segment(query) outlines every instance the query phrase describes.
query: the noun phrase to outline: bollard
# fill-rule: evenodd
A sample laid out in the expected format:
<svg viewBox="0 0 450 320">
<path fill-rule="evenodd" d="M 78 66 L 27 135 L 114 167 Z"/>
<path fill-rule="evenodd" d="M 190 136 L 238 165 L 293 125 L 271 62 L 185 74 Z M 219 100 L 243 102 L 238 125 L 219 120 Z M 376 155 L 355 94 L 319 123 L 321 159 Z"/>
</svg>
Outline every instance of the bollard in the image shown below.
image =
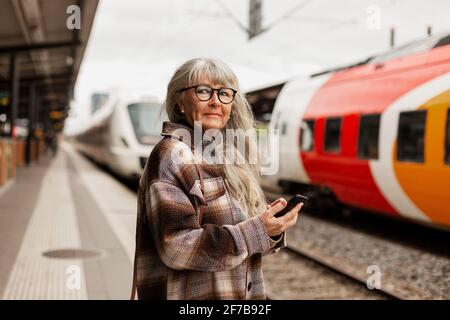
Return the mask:
<svg viewBox="0 0 450 320">
<path fill-rule="evenodd" d="M 30 162 L 34 162 L 36 159 L 36 144 L 35 139 L 32 138 L 31 142 L 30 143 Z"/>
<path fill-rule="evenodd" d="M 39 152 L 39 138 L 36 138 L 35 143 L 35 156 L 36 158 L 35 159 L 37 163 L 39 160 L 40 155 Z"/>
<path fill-rule="evenodd" d="M 17 148 L 16 143 L 17 143 L 15 139 L 11 139 L 9 143 L 9 154 L 10 158 L 9 165 L 9 174 L 8 178 L 15 178 L 16 174 L 16 168 L 17 154 L 16 152 Z"/>
<path fill-rule="evenodd" d="M 45 139 L 41 138 L 39 140 L 39 157 L 41 157 L 45 155 L 45 147 L 44 140 Z"/>
<path fill-rule="evenodd" d="M 4 185 L 6 182 L 7 173 L 6 154 L 6 150 L 5 143 L 3 139 L 0 139 L 0 186 Z"/>
<path fill-rule="evenodd" d="M 25 162 L 25 141 L 21 139 L 19 140 L 17 140 L 17 160 L 16 165 L 17 167 L 21 167 L 24 166 Z"/>
<path fill-rule="evenodd" d="M 42 157 L 44 154 L 44 140 L 41 138 L 39 138 L 39 157 Z"/>
</svg>

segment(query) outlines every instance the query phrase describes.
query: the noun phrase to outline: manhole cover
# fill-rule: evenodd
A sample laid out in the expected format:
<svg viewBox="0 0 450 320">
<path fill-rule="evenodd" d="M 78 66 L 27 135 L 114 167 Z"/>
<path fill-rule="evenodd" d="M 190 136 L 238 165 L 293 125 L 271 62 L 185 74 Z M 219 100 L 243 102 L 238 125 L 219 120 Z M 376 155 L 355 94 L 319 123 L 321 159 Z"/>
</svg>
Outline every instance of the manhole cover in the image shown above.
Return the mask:
<svg viewBox="0 0 450 320">
<path fill-rule="evenodd" d="M 43 255 L 44 256 L 51 258 L 66 259 L 78 259 L 95 258 L 100 256 L 101 252 L 96 251 L 92 250 L 76 249 L 60 249 L 56 250 L 52 250 L 44 252 Z"/>
</svg>

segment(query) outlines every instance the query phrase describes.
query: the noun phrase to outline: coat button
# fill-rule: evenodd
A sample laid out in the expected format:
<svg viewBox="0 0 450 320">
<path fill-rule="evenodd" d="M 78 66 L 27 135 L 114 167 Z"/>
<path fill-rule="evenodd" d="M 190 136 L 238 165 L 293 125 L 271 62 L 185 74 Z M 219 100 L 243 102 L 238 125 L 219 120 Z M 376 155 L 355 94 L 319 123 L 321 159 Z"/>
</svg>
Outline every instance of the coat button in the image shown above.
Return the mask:
<svg viewBox="0 0 450 320">
<path fill-rule="evenodd" d="M 250 291 L 252 287 L 252 282 L 249 282 L 247 287 L 248 291 Z"/>
</svg>

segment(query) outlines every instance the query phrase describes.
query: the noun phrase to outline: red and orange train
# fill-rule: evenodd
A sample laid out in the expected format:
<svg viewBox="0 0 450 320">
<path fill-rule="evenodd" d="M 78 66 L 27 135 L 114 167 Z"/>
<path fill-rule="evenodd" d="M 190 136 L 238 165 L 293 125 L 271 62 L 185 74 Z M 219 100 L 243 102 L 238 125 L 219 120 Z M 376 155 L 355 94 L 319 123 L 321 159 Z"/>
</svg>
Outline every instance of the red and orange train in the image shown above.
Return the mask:
<svg viewBox="0 0 450 320">
<path fill-rule="evenodd" d="M 328 192 L 343 204 L 446 228 L 450 227 L 450 34 L 433 36 L 368 59 L 356 65 L 306 77 L 296 78 L 279 85 L 248 92 L 249 100 L 257 114 L 258 109 L 273 105 L 269 127 L 280 129 L 280 166 L 277 175 L 263 176 L 263 185 L 267 188 L 276 189 L 305 187 L 321 192 Z"/>
</svg>

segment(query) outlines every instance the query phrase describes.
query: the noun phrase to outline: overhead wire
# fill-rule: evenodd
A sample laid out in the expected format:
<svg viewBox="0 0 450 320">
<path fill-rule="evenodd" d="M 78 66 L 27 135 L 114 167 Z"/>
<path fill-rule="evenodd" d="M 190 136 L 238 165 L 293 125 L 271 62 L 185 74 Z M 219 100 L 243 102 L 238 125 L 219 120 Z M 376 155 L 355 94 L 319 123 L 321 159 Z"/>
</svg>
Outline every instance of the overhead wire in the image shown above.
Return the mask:
<svg viewBox="0 0 450 320">
<path fill-rule="evenodd" d="M 220 0 L 216 0 L 216 1 L 225 11 L 226 15 L 230 18 L 236 23 L 238 27 L 248 33 L 249 31 L 249 29 L 242 23 L 240 21 L 226 5 Z"/>
</svg>

